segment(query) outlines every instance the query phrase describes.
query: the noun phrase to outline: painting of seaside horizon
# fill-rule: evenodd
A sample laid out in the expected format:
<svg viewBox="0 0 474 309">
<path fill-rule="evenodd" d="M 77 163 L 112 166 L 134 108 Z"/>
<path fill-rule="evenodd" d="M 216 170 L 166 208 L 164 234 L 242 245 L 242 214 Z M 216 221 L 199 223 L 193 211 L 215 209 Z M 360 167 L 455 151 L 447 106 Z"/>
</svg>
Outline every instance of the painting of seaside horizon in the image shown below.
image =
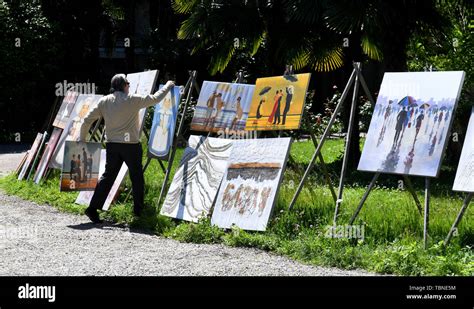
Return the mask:
<svg viewBox="0 0 474 309">
<path fill-rule="evenodd" d="M 148 156 L 157 158 L 163 160 L 168 160 L 169 151 L 173 143 L 173 139 L 175 134 L 176 121 L 179 107 L 181 87 L 175 86 L 165 97 L 163 100 L 155 105 L 154 114 L 148 146 Z M 160 89 L 164 86 L 160 85 Z"/>
<path fill-rule="evenodd" d="M 275 203 L 288 155 L 291 142 L 291 138 L 266 138 L 268 139 L 235 140 L 229 159 L 229 163 L 220 188 L 213 213 L 211 223 L 222 228 L 230 228 L 234 225 L 245 230 L 265 231 Z"/>
<path fill-rule="evenodd" d="M 220 82 L 204 81 L 197 103 L 191 126 L 191 130 L 198 131 L 209 131 L 214 132 L 231 130 L 236 131 L 244 130 L 246 123 L 255 86 L 251 85 L 235 83 L 224 83 Z"/>
<path fill-rule="evenodd" d="M 250 108 L 245 130 L 292 130 L 299 129 L 309 83 L 311 76 L 310 72 L 305 74 L 287 75 L 274 77 L 258 78 L 256 81 L 255 89 Z"/>
<path fill-rule="evenodd" d="M 471 111 L 471 115 L 463 146 L 462 152 L 458 166 L 453 188 L 454 191 L 470 192 L 474 192 L 474 106 Z"/>
<path fill-rule="evenodd" d="M 170 217 L 189 221 L 196 222 L 201 218 L 207 216 L 216 197 L 218 189 L 227 166 L 228 159 L 232 148 L 232 140 L 191 135 L 188 141 L 188 145 L 185 150 L 161 209 L 161 214 Z"/>
<path fill-rule="evenodd" d="M 440 169 L 443 156 L 453 119 L 465 74 L 461 71 L 454 71 L 450 72 L 421 72 L 399 73 L 385 73 L 374 110 L 365 143 L 359 163 L 358 170 L 365 171 L 431 177 L 437 177 Z"/>
</svg>

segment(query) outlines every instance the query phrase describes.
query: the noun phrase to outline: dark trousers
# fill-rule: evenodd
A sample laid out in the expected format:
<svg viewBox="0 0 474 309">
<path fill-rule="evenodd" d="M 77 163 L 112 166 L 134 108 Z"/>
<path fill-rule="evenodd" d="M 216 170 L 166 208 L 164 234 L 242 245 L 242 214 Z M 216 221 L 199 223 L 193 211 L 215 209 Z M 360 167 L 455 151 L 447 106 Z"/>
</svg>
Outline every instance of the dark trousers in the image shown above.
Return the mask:
<svg viewBox="0 0 474 309">
<path fill-rule="evenodd" d="M 138 212 L 142 210 L 144 202 L 144 179 L 142 165 L 142 151 L 141 144 L 107 143 L 106 148 L 106 160 L 105 171 L 95 189 L 94 194 L 91 200 L 89 207 L 93 209 L 101 209 L 103 206 L 106 200 L 110 190 L 113 185 L 123 163 L 124 161 L 128 167 L 132 185 L 134 204 L 134 211 Z"/>
</svg>

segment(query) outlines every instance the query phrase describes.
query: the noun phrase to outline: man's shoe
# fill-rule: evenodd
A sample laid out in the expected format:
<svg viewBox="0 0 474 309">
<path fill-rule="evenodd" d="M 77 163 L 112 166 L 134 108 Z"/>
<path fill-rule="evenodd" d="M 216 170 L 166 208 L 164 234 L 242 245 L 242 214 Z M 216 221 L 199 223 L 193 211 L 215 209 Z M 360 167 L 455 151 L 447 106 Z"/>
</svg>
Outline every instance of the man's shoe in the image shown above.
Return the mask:
<svg viewBox="0 0 474 309">
<path fill-rule="evenodd" d="M 134 209 L 133 213 L 134 213 L 135 216 L 140 217 L 141 217 L 142 213 L 143 213 L 142 209 Z"/>
<path fill-rule="evenodd" d="M 96 209 L 87 208 L 85 211 L 85 215 L 94 223 L 101 223 L 104 221 L 99 218 L 99 215 Z"/>
</svg>

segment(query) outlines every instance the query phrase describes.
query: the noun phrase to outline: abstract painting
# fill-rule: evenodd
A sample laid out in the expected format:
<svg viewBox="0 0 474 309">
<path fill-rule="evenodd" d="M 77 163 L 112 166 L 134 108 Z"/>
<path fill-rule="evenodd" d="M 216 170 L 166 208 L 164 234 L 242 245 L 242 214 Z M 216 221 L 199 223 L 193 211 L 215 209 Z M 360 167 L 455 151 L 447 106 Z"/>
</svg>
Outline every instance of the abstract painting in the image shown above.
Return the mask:
<svg viewBox="0 0 474 309">
<path fill-rule="evenodd" d="M 453 190 L 456 191 L 470 192 L 474 192 L 474 107 L 473 107 L 468 127 L 466 134 L 462 151 L 454 183 Z"/>
<path fill-rule="evenodd" d="M 18 178 L 18 180 L 23 180 L 27 174 L 31 166 L 43 140 L 43 135 L 42 133 L 38 133 L 34 141 L 26 159 L 26 160 L 21 169 Z"/>
<path fill-rule="evenodd" d="M 227 139 L 213 138 L 192 135 L 189 139 L 188 144 L 181 159 L 180 164 L 175 174 L 160 212 L 163 215 L 188 221 L 196 222 L 201 218 L 206 216 L 209 212 L 216 197 L 217 192 L 226 168 L 228 159 L 232 148 L 232 141 Z"/>
<path fill-rule="evenodd" d="M 166 96 L 162 101 L 155 105 L 154 114 L 148 146 L 148 156 L 164 160 L 168 159 L 169 150 L 172 145 L 174 136 L 180 98 L 181 87 L 175 86 Z M 160 85 L 160 89 L 164 86 Z"/>
<path fill-rule="evenodd" d="M 42 156 L 34 177 L 34 183 L 39 184 L 43 176 L 45 175 L 49 162 L 58 142 L 60 137 L 62 133 L 62 129 L 58 128 L 54 128 L 49 139 Z"/>
<path fill-rule="evenodd" d="M 246 124 L 251 102 L 255 87 L 254 85 L 241 84 L 237 83 L 228 83 L 204 81 L 197 103 L 193 119 L 191 125 L 191 129 L 197 131 L 210 131 L 214 132 L 230 130 L 235 131 L 244 130 Z"/>
<path fill-rule="evenodd" d="M 65 146 L 63 164 L 60 183 L 60 191 L 71 191 L 94 190 L 97 184 L 100 164 L 100 155 L 102 147 L 101 143 L 66 141 Z"/>
<path fill-rule="evenodd" d="M 311 74 L 307 74 L 285 75 L 283 76 L 260 78 L 256 80 L 255 90 L 252 99 L 246 126 L 245 130 L 293 130 L 299 128 L 302 115 Z"/>
<path fill-rule="evenodd" d="M 79 94 L 77 92 L 73 91 L 67 91 L 66 95 L 63 99 L 62 103 L 58 112 L 54 120 L 53 125 L 54 126 L 61 129 L 64 129 L 69 120 L 69 118 L 74 108 L 77 98 Z"/>
<path fill-rule="evenodd" d="M 118 195 L 119 190 L 121 183 L 117 181 L 115 181 L 112 187 L 102 208 L 104 211 L 109 209 L 111 204 L 115 201 Z M 95 191 L 81 191 L 76 199 L 75 203 L 81 205 L 89 206 L 93 195 Z M 100 158 L 99 173 L 98 177 L 100 181 L 100 179 L 105 171 L 106 157 L 106 148 L 101 150 Z M 125 163 L 123 163 L 118 175 L 116 179 L 124 179 L 127 174 L 128 169 Z"/>
<path fill-rule="evenodd" d="M 80 130 L 84 118 L 88 115 L 89 111 L 96 107 L 99 101 L 103 96 L 99 95 L 82 94 L 78 96 L 76 103 L 68 121 L 62 133 L 55 150 L 51 160 L 49 166 L 53 168 L 60 169 L 62 168 L 64 153 L 64 146 L 66 141 L 75 141 L 79 138 Z"/>
<path fill-rule="evenodd" d="M 265 231 L 266 227 L 273 209 L 285 167 L 291 143 L 291 138 L 266 138 L 268 139 L 235 140 L 229 159 L 229 163 L 220 188 L 213 213 L 211 223 L 222 228 L 229 228 L 233 225 L 245 230 Z"/>
<path fill-rule="evenodd" d="M 439 172 L 444 151 L 464 78 L 464 72 L 460 71 L 450 72 L 421 72 L 399 73 L 385 73 L 373 113 L 358 169 L 364 171 L 431 177 L 437 177 Z"/>
</svg>

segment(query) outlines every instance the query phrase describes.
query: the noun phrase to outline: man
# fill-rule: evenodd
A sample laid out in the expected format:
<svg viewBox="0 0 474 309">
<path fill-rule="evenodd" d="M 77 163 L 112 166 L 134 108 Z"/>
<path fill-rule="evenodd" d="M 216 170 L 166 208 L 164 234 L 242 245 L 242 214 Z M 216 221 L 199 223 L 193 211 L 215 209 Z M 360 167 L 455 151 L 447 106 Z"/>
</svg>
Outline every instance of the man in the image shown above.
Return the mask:
<svg viewBox="0 0 474 309">
<path fill-rule="evenodd" d="M 283 113 L 283 118 L 282 125 L 285 125 L 286 123 L 286 119 L 288 111 L 289 112 L 292 101 L 294 91 L 294 87 L 293 86 L 290 86 L 286 87 L 286 95 L 287 93 L 285 105 Z"/>
<path fill-rule="evenodd" d="M 218 96 L 217 91 L 213 91 L 213 92 L 207 101 L 207 109 L 205 117 L 204 124 L 205 127 L 209 126 L 209 123 L 211 119 L 212 114 L 214 109 L 215 101 Z"/>
<path fill-rule="evenodd" d="M 142 166 L 142 150 L 140 140 L 139 111 L 160 102 L 174 86 L 174 81 L 168 81 L 164 87 L 153 95 L 129 95 L 129 83 L 124 74 L 116 74 L 111 81 L 111 94 L 103 97 L 84 119 L 80 132 L 79 140 L 84 141 L 92 123 L 102 117 L 105 121 L 106 139 L 106 162 L 105 171 L 96 187 L 89 206 L 84 213 L 95 223 L 100 223 L 98 211 L 103 205 L 121 167 L 123 162 L 127 164 L 131 177 L 134 202 L 134 215 L 140 216 L 143 208 L 144 198 L 144 180 Z"/>
<path fill-rule="evenodd" d="M 398 113 L 397 118 L 397 122 L 395 128 L 396 133 L 395 134 L 393 142 L 393 148 L 396 148 L 397 144 L 398 144 L 401 132 L 405 127 L 404 124 L 408 117 L 408 113 L 407 112 L 406 107 L 402 107 L 404 108 Z"/>
<path fill-rule="evenodd" d="M 76 164 L 75 153 L 74 155 L 73 153 L 72 158 L 70 162 L 70 180 L 75 180 L 75 175 L 73 178 L 73 176 L 76 172 Z"/>
<path fill-rule="evenodd" d="M 231 127 L 230 125 L 230 130 L 237 130 L 237 124 L 240 119 L 241 121 L 241 119 L 243 115 L 243 110 L 241 106 L 241 98 L 240 95 L 237 99 L 236 109 L 236 113 L 232 122 Z"/>
<path fill-rule="evenodd" d="M 89 175 L 89 179 L 88 177 L 89 181 L 92 177 L 92 169 L 93 161 L 93 157 L 92 152 L 87 160 L 87 172 Z"/>
<path fill-rule="evenodd" d="M 83 149 L 82 147 L 82 151 L 83 157 L 82 155 L 83 172 L 82 182 L 86 182 L 87 180 L 87 172 L 88 168 L 87 161 L 87 154 L 84 147 Z"/>
</svg>

